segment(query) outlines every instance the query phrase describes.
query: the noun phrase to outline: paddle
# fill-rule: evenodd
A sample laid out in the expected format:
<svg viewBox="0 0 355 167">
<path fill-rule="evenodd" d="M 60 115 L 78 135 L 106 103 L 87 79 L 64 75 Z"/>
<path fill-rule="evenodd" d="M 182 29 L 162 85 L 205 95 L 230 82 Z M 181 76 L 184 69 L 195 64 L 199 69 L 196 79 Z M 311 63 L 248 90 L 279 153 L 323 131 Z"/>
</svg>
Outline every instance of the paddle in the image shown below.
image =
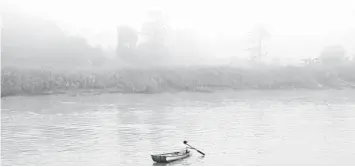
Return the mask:
<svg viewBox="0 0 355 167">
<path fill-rule="evenodd" d="M 192 149 L 196 150 L 198 152 L 204 156 L 205 154 L 199 150 L 198 150 L 190 145 L 186 143 L 188 142 L 186 141 L 183 142 L 183 143 L 188 146 Z"/>
</svg>

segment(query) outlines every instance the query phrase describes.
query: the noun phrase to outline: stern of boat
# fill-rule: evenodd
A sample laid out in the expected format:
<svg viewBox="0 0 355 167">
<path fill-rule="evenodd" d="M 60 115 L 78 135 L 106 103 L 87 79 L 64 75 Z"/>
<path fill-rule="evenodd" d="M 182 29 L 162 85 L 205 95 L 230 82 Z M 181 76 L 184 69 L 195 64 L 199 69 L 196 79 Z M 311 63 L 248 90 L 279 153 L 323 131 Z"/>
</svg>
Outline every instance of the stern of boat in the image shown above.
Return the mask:
<svg viewBox="0 0 355 167">
<path fill-rule="evenodd" d="M 151 155 L 153 161 L 161 163 L 163 162 L 164 163 L 168 162 L 167 161 L 165 156 Z"/>
</svg>

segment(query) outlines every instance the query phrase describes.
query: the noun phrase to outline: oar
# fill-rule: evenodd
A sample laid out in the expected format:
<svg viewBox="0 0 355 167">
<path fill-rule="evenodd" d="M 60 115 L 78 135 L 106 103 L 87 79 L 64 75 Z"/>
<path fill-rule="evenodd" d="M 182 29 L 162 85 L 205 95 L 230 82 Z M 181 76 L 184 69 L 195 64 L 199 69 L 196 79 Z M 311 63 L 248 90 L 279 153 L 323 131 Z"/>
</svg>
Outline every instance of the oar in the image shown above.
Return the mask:
<svg viewBox="0 0 355 167">
<path fill-rule="evenodd" d="M 204 153 L 199 150 L 198 150 L 190 145 L 186 143 L 188 142 L 186 141 L 183 142 L 183 143 L 188 146 L 192 149 L 196 150 L 198 152 L 203 155 L 206 155 Z"/>
</svg>

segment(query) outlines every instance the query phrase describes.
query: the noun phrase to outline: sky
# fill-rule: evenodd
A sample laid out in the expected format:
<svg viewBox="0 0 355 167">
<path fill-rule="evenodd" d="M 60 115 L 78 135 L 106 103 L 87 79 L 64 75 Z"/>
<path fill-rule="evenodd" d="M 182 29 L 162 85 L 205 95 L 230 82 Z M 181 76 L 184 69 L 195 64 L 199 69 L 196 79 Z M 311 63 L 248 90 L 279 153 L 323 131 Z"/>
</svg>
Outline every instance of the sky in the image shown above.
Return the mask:
<svg viewBox="0 0 355 167">
<path fill-rule="evenodd" d="M 115 33 L 117 25 L 127 24 L 139 29 L 145 18 L 146 11 L 152 9 L 158 9 L 163 11 L 169 19 L 173 27 L 178 28 L 188 27 L 194 29 L 207 38 L 212 38 L 219 35 L 223 36 L 236 37 L 243 36 L 254 27 L 261 24 L 265 26 L 273 36 L 311 36 L 326 37 L 327 35 L 345 31 L 350 28 L 355 28 L 355 1 L 351 0 L 217 0 L 107 0 L 2 0 L 2 2 L 15 6 L 23 12 L 30 13 L 37 16 L 56 21 L 67 33 L 74 34 L 78 34 L 86 37 L 90 40 L 106 46 L 115 46 Z"/>
</svg>

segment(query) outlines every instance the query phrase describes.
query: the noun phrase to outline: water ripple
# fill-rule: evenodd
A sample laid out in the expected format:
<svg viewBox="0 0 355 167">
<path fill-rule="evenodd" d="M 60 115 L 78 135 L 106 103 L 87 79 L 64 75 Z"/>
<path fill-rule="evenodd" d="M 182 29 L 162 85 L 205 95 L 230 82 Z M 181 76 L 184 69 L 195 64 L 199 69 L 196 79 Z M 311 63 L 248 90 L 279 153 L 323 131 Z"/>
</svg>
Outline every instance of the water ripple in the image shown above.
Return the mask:
<svg viewBox="0 0 355 167">
<path fill-rule="evenodd" d="M 149 154 L 156 153 L 169 152 L 182 147 L 181 141 L 187 140 L 194 146 L 205 152 L 208 156 L 203 158 L 196 152 L 189 158 L 168 165 L 335 165 L 354 165 L 355 145 L 355 95 L 336 93 L 332 96 L 319 93 L 298 94 L 294 92 L 273 93 L 243 92 L 234 94 L 229 93 L 205 94 L 177 94 L 173 96 L 168 94 L 154 95 L 107 95 L 75 97 L 61 96 L 54 96 L 26 98 L 21 97 L 2 100 L 2 118 L 1 135 L 2 153 L 1 157 L 3 165 L 159 165 L 152 162 Z M 21 104 L 15 102 L 21 99 Z"/>
</svg>

